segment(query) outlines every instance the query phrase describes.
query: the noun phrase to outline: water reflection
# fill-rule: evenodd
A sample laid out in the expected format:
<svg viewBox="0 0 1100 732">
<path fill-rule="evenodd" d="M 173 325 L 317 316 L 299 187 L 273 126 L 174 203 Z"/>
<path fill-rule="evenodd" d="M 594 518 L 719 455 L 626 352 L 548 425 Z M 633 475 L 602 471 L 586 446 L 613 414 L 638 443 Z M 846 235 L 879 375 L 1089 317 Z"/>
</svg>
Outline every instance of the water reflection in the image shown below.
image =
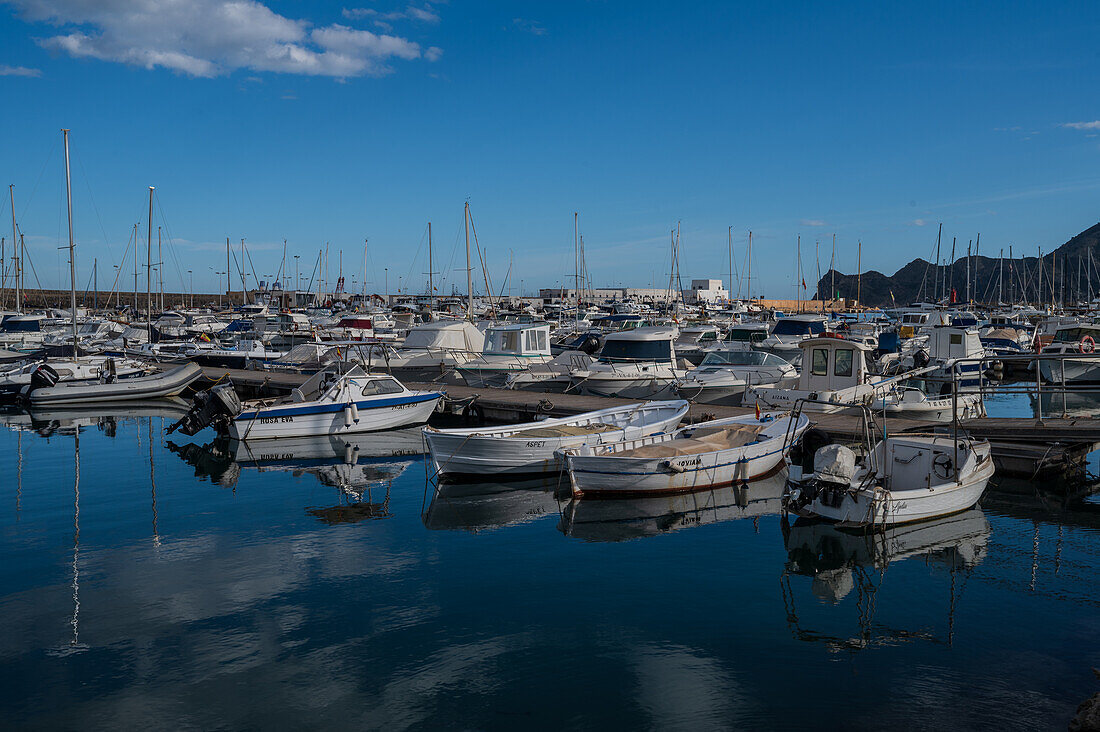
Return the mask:
<svg viewBox="0 0 1100 732">
<path fill-rule="evenodd" d="M 564 490 L 558 476 L 477 483 L 465 482 L 452 482 L 428 483 L 430 498 L 422 514 L 423 526 L 433 530 L 461 530 L 477 532 L 526 522 L 557 513 L 558 505 L 555 493 Z"/>
<path fill-rule="evenodd" d="M 593 542 L 611 542 L 635 539 L 690 527 L 748 518 L 757 518 L 781 513 L 787 473 L 783 470 L 770 477 L 739 486 L 680 494 L 630 499 L 572 499 L 563 509 L 558 529 L 567 536 Z"/>
<path fill-rule="evenodd" d="M 922 629 L 893 628 L 875 621 L 878 594 L 891 564 L 918 557 L 929 566 L 945 570 L 950 577 L 947 642 L 952 643 L 959 573 L 968 574 L 985 556 L 991 533 L 990 523 L 980 508 L 973 509 L 937 520 L 890 527 L 883 532 L 857 533 L 838 529 L 827 523 L 799 521 L 792 526 L 783 523 L 785 543 L 788 557 L 783 578 L 783 592 L 789 623 L 799 639 L 824 643 L 834 650 L 850 650 L 914 639 L 937 640 L 934 635 Z M 791 575 L 810 578 L 810 594 L 828 605 L 838 606 L 854 592 L 859 635 L 847 637 L 828 635 L 802 627 L 796 607 L 796 591 L 790 580 Z"/>
<path fill-rule="evenodd" d="M 11 429 L 33 431 L 44 437 L 60 434 L 70 435 L 82 428 L 97 428 L 109 437 L 115 437 L 119 422 L 132 420 L 149 419 L 156 417 L 177 420 L 187 412 L 188 404 L 177 397 L 164 399 L 113 403 L 107 407 L 103 405 L 85 406 L 75 405 L 71 406 L 31 407 L 24 411 L 9 409 L 0 412 L 0 422 Z"/>
<path fill-rule="evenodd" d="M 329 525 L 344 524 L 393 517 L 389 507 L 392 485 L 424 450 L 419 427 L 401 430 L 346 436 L 321 436 L 259 441 L 254 443 L 218 438 L 205 445 L 166 443 L 167 447 L 195 468 L 195 474 L 223 487 L 235 488 L 243 470 L 288 473 L 295 477 L 311 474 L 322 485 L 338 489 L 338 504 L 331 506 L 306 508 L 308 514 Z"/>
</svg>

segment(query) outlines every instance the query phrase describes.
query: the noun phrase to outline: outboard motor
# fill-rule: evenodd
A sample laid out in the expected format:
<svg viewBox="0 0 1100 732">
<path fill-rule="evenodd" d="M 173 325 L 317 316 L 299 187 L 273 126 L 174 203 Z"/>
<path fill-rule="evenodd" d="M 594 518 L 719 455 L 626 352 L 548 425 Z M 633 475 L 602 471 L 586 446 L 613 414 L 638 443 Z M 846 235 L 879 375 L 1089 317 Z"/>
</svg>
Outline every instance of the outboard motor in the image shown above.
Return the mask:
<svg viewBox="0 0 1100 732">
<path fill-rule="evenodd" d="M 913 356 L 913 360 L 914 368 L 923 368 L 930 363 L 930 358 L 928 353 L 924 350 L 917 350 Z"/>
<path fill-rule="evenodd" d="M 851 488 L 851 481 L 856 471 L 856 456 L 852 450 L 840 444 L 831 444 L 820 448 L 814 456 L 813 494 L 821 499 L 824 504 L 833 507 L 839 507 L 846 492 Z"/>
<path fill-rule="evenodd" d="M 168 435 L 178 429 L 186 435 L 193 436 L 206 427 L 211 426 L 220 434 L 228 433 L 230 423 L 242 410 L 242 404 L 232 385 L 226 383 L 195 394 L 190 412 L 165 430 Z"/>
<path fill-rule="evenodd" d="M 581 344 L 578 349 L 590 356 L 594 356 L 600 348 L 600 341 L 595 335 L 588 335 Z"/>
<path fill-rule="evenodd" d="M 46 363 L 41 363 L 31 374 L 29 390 L 25 393 L 28 394 L 39 388 L 46 388 L 56 386 L 60 379 L 58 372 Z"/>
</svg>

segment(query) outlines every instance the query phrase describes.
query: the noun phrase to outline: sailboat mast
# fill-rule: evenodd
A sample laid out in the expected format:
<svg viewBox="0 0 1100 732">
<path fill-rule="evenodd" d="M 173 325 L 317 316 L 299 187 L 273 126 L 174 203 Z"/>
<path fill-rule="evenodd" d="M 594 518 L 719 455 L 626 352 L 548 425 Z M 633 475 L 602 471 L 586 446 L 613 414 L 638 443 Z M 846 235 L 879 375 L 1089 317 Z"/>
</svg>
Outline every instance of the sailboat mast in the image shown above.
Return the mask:
<svg viewBox="0 0 1100 732">
<path fill-rule="evenodd" d="M 13 250 L 16 254 L 15 258 L 15 296 L 16 304 L 15 308 L 17 313 L 22 313 L 22 298 L 21 293 L 20 270 L 21 265 L 20 258 L 21 252 L 17 249 L 16 228 L 16 222 L 14 206 L 14 185 L 10 184 L 9 189 L 11 208 Z"/>
<path fill-rule="evenodd" d="M 75 277 L 75 256 L 72 215 L 71 178 L 69 156 L 69 129 L 63 129 L 65 165 L 66 183 L 67 211 L 69 246 L 70 280 L 70 300 L 73 343 L 73 356 L 75 360 L 78 356 L 77 343 L 77 319 Z"/>
<path fill-rule="evenodd" d="M 147 272 L 147 330 L 149 342 L 152 343 L 151 332 L 151 314 L 152 310 L 151 287 L 151 274 L 152 270 L 151 249 L 151 224 L 153 212 L 153 203 L 154 187 L 149 185 L 149 198 L 147 228 L 147 262 L 146 266 Z"/>
<path fill-rule="evenodd" d="M 729 287 L 727 300 L 730 300 L 730 305 L 732 308 L 733 276 L 733 259 L 732 236 L 732 226 L 730 226 L 728 230 L 728 242 L 729 264 Z"/>
<path fill-rule="evenodd" d="M 469 220 L 469 204 L 467 200 L 464 207 L 464 214 L 465 236 L 467 285 L 468 290 L 467 303 L 467 319 L 472 322 L 473 318 L 473 300 L 472 277 L 472 270 L 470 264 Z"/>
<path fill-rule="evenodd" d="M 575 323 L 579 321 L 580 298 L 579 251 L 579 219 L 578 212 L 574 212 L 574 239 L 575 261 L 575 267 L 574 282 L 576 298 Z"/>
<path fill-rule="evenodd" d="M 231 261 L 231 257 L 230 240 L 228 236 L 226 238 L 226 259 L 227 263 L 226 267 L 226 282 L 227 290 L 226 295 L 228 300 L 228 304 L 231 310 L 232 308 L 232 296 L 230 283 Z"/>
<path fill-rule="evenodd" d="M 857 291 L 856 306 L 861 307 L 861 275 L 862 271 L 861 266 L 861 241 L 857 239 Z"/>
<path fill-rule="evenodd" d="M 941 249 L 942 227 L 942 221 L 939 225 L 937 237 L 936 256 L 936 275 L 934 279 L 933 299 L 933 303 L 937 303 L 939 296 L 939 284 L 941 268 Z"/>
<path fill-rule="evenodd" d="M 749 231 L 748 242 L 747 274 L 746 276 L 748 281 L 747 286 L 747 294 L 750 304 L 752 299 L 751 292 L 751 284 L 752 278 L 751 274 L 752 258 L 752 230 Z"/>
<path fill-rule="evenodd" d="M 158 225 L 158 260 L 157 265 L 159 289 L 159 311 L 163 313 L 164 309 L 164 295 L 163 264 L 161 226 Z"/>
<path fill-rule="evenodd" d="M 429 269 L 428 273 L 429 277 L 429 309 L 431 309 L 434 298 L 434 283 L 433 262 L 432 239 L 432 225 L 430 221 L 428 223 L 428 249 Z"/>
</svg>

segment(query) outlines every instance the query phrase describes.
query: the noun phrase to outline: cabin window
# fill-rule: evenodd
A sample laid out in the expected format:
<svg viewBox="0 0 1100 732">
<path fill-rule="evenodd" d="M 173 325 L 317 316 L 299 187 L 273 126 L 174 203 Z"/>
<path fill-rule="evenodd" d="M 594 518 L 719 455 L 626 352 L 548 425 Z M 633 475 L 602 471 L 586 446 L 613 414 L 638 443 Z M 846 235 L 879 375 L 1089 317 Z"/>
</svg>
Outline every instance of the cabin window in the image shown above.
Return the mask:
<svg viewBox="0 0 1100 732">
<path fill-rule="evenodd" d="M 823 376 L 827 375 L 828 363 L 828 353 L 827 349 L 813 349 L 812 356 L 811 374 L 817 376 Z"/>
<path fill-rule="evenodd" d="M 840 349 L 835 352 L 834 363 L 834 375 L 839 376 L 848 377 L 852 376 L 853 370 L 853 359 L 854 351 L 850 349 Z"/>
<path fill-rule="evenodd" d="M 950 334 L 950 345 L 962 345 L 962 334 Z"/>
<path fill-rule="evenodd" d="M 536 331 L 537 341 L 537 350 L 542 351 L 547 350 L 547 332 L 543 330 Z"/>
<path fill-rule="evenodd" d="M 369 396 L 400 393 L 405 391 L 395 379 L 378 379 L 370 381 L 363 385 L 361 393 L 365 396 Z"/>
</svg>

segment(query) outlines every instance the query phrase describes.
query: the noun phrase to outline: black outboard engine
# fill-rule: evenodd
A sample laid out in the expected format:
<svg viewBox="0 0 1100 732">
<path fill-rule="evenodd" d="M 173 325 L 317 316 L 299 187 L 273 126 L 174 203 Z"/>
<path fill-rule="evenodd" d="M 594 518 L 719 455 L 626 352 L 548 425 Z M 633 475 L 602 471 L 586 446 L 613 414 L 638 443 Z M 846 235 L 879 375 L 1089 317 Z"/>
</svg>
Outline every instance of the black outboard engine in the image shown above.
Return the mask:
<svg viewBox="0 0 1100 732">
<path fill-rule="evenodd" d="M 590 356 L 594 356 L 600 348 L 600 343 L 599 338 L 593 335 L 588 335 L 583 341 L 578 349 Z"/>
<path fill-rule="evenodd" d="M 42 363 L 31 373 L 30 384 L 28 394 L 39 388 L 46 388 L 56 386 L 60 379 L 58 372 L 46 363 Z"/>
<path fill-rule="evenodd" d="M 186 435 L 193 436 L 206 427 L 211 426 L 220 434 L 227 434 L 232 421 L 242 410 L 242 404 L 231 384 L 226 383 L 195 394 L 190 412 L 166 429 L 166 434 L 170 434 L 178 429 Z"/>
</svg>

